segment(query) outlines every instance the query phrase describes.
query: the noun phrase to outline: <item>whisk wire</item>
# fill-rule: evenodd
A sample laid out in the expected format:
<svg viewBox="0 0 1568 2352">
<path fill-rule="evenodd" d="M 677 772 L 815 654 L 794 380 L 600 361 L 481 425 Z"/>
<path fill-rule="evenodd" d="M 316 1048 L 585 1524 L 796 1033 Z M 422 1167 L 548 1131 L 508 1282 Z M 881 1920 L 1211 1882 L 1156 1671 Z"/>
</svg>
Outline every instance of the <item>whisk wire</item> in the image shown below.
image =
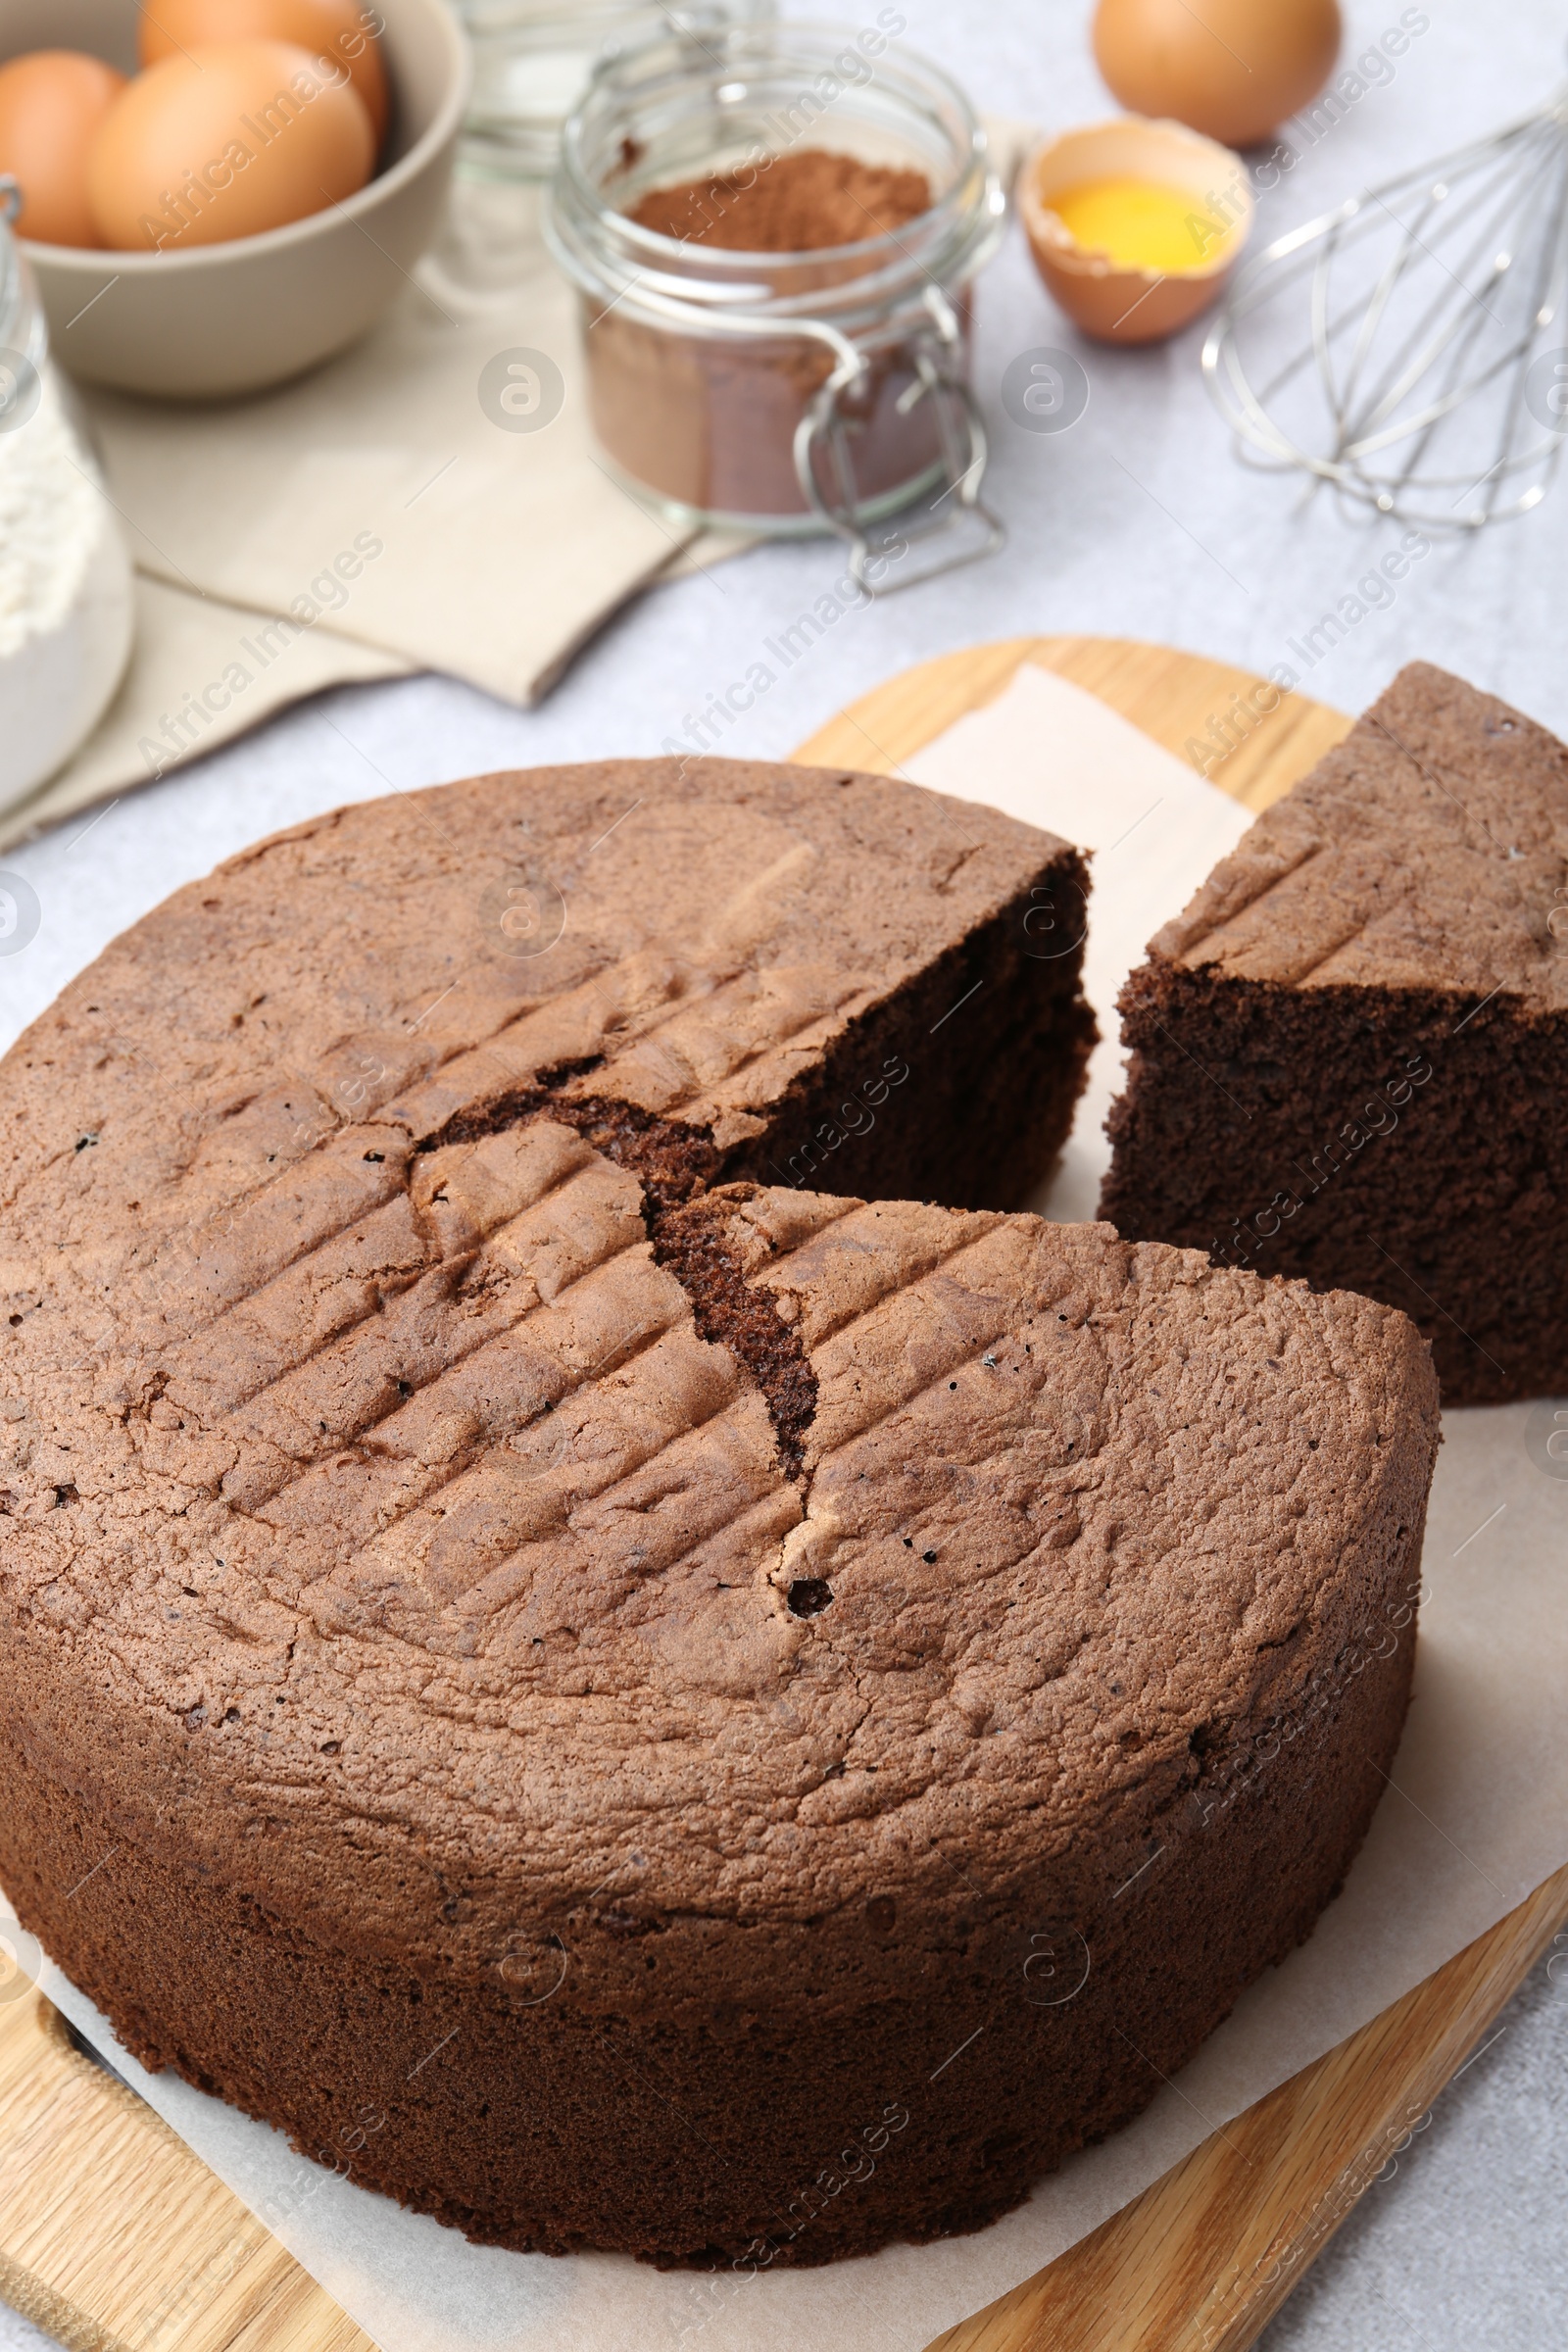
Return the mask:
<svg viewBox="0 0 1568 2352">
<path fill-rule="evenodd" d="M 1351 501 L 1438 528 L 1472 528 L 1538 504 L 1556 468 L 1568 420 L 1539 414 L 1528 373 L 1568 292 L 1568 98 L 1567 94 L 1497 131 L 1370 188 L 1274 241 L 1239 278 L 1203 348 L 1203 369 L 1246 462 L 1273 470 L 1298 469 Z M 1279 327 L 1305 278 L 1305 336 L 1281 351 Z"/>
<path fill-rule="evenodd" d="M 1468 286 L 1468 272 L 1487 251 L 1495 251 L 1497 237 L 1512 213 L 1512 202 L 1483 224 L 1456 271 L 1441 259 L 1431 242 L 1419 236 L 1413 227 L 1406 228 L 1397 258 L 1406 260 L 1412 243 L 1439 265 L 1448 282 L 1438 287 L 1423 318 L 1411 330 L 1416 335 L 1433 328 L 1431 340 L 1400 369 L 1396 359 L 1381 390 L 1355 429 L 1362 433 L 1388 416 L 1438 360 L 1454 336 L 1465 330 L 1467 316 L 1458 305 L 1468 298 L 1477 307 L 1470 322 L 1478 332 L 1488 316 L 1500 324 L 1480 292 Z M 1445 327 L 1438 326 L 1446 309 L 1455 309 L 1456 315 Z M 1434 196 L 1426 212 L 1437 213 L 1442 200 Z M 1495 261 L 1488 274 L 1494 279 L 1499 273 Z M 1369 201 L 1382 203 L 1374 194 Z"/>
</svg>

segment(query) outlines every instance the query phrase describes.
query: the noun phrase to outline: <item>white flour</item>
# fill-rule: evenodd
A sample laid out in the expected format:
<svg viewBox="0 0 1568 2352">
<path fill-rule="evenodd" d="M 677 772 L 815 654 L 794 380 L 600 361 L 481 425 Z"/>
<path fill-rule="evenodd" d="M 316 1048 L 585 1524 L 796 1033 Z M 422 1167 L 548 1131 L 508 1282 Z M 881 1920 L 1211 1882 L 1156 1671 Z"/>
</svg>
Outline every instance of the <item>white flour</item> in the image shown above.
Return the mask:
<svg viewBox="0 0 1568 2352">
<path fill-rule="evenodd" d="M 110 700 L 124 665 L 130 638 L 130 568 L 110 509 L 65 411 L 57 384 L 46 369 L 36 408 L 24 423 L 0 434 L 0 806 L 15 801 L 48 777 L 86 735 Z"/>
<path fill-rule="evenodd" d="M 0 662 L 14 655 L 27 637 L 59 629 L 78 595 L 102 529 L 103 496 L 82 471 L 76 444 L 64 415 L 56 385 L 45 377 L 36 411 L 22 426 L 0 434 Z"/>
</svg>

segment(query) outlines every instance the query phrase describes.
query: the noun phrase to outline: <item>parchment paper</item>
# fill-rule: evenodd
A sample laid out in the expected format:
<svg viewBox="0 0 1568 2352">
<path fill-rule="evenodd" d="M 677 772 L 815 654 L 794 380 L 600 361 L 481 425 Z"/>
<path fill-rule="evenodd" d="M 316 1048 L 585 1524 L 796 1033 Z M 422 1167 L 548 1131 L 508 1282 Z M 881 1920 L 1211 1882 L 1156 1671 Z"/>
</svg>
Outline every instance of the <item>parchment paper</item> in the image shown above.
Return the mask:
<svg viewBox="0 0 1568 2352">
<path fill-rule="evenodd" d="M 1303 1948 L 1252 1988 L 1190 2066 L 1130 2128 L 1038 2185 L 1028 2204 L 981 2234 L 789 2276 L 662 2275 L 619 2257 L 529 2258 L 479 2248 L 292 2154 L 279 2135 L 171 2079 L 144 2077 L 83 1998 L 46 1965 L 43 1987 L 387 2352 L 656 2352 L 682 2344 L 721 2352 L 911 2352 L 1024 2278 L 1112 2213 L 1217 2127 L 1362 2025 L 1503 1915 L 1568 1857 L 1568 1419 L 1548 1403 L 1447 1414 L 1428 1525 L 1414 1705 L 1387 1794 L 1346 1886 Z M 910 765 L 914 778 L 995 802 L 1077 840 L 1099 844 L 1093 905 L 1094 991 L 1107 989 L 1245 821 L 1232 803 L 1066 683 L 1029 669 L 990 710 L 966 719 Z M 172 2290 L 149 2324 L 143 2352 L 173 2344 L 226 2277 L 222 2248 Z M 1082 1200 L 1103 1147 L 1093 1101 L 1081 1106 L 1073 1153 L 1051 1200 Z M 1199 2346 L 1246 2282 L 1242 2274 L 1220 2280 L 1191 2338 Z M 1101 1093 L 1115 1071 L 1114 1049 L 1096 1067 Z M 1158 1901 L 1157 1868 L 1138 1899 Z"/>
</svg>

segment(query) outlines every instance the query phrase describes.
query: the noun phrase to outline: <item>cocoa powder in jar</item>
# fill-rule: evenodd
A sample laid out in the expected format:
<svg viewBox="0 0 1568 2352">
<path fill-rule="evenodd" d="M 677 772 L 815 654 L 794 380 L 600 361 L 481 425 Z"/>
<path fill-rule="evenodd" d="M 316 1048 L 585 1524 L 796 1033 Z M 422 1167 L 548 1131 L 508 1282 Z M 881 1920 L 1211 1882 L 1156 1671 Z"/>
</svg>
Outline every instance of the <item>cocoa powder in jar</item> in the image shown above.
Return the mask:
<svg viewBox="0 0 1568 2352">
<path fill-rule="evenodd" d="M 687 335 L 610 309 L 595 317 L 585 309 L 590 410 L 600 442 L 628 475 L 682 505 L 707 512 L 759 517 L 808 513 L 792 454 L 796 427 L 835 364 L 824 343 L 786 331 L 765 339 Z M 719 172 L 647 191 L 625 210 L 633 222 L 680 242 L 762 255 L 822 254 L 819 285 L 840 288 L 870 266 L 854 248 L 896 232 L 931 207 L 930 183 L 917 170 L 874 165 L 825 150 L 803 150 L 741 172 Z M 896 339 L 870 358 L 861 383 L 842 400 L 860 500 L 875 501 L 919 478 L 942 455 L 938 425 L 928 399 L 899 408 L 917 377 L 910 354 Z M 823 482 L 825 494 L 836 500 L 841 485 Z"/>
<path fill-rule="evenodd" d="M 682 242 L 693 240 L 731 251 L 777 253 L 814 252 L 850 245 L 896 231 L 931 206 L 930 184 L 919 171 L 869 165 L 848 155 L 819 150 L 782 155 L 746 172 L 718 173 L 645 192 L 626 214 L 637 224 Z"/>
</svg>

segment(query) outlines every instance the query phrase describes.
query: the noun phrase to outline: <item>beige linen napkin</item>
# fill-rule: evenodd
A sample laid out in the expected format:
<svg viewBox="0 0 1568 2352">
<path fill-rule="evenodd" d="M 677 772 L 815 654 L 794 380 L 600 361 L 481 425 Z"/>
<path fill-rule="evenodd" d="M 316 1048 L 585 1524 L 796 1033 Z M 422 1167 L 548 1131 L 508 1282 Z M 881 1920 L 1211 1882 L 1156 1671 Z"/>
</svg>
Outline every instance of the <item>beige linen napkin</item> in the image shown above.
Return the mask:
<svg viewBox="0 0 1568 2352">
<path fill-rule="evenodd" d="M 127 525 L 138 568 L 185 590 L 306 620 L 423 666 L 445 669 L 517 705 L 531 701 L 610 609 L 662 565 L 684 539 L 612 481 L 590 441 L 573 296 L 530 230 L 531 191 L 459 186 L 448 236 L 373 333 L 330 365 L 260 399 L 188 409 L 98 391 L 88 401 L 108 469 L 110 492 Z"/>
<path fill-rule="evenodd" d="M 136 656 L 113 707 L 81 752 L 39 793 L 0 818 L 0 846 L 238 734 L 284 704 L 331 683 L 438 667 L 521 706 L 534 700 L 612 612 L 691 543 L 613 483 L 592 443 L 586 415 L 574 297 L 539 243 L 535 190 L 458 182 L 444 235 L 379 327 L 348 353 L 299 380 L 256 399 L 180 407 L 83 387 L 82 396 L 140 577 Z"/>
<path fill-rule="evenodd" d="M 590 441 L 573 298 L 539 246 L 516 242 L 514 276 L 493 289 L 466 284 L 435 256 L 377 328 L 351 352 L 265 398 L 186 409 L 104 392 L 88 398 L 116 501 L 140 570 L 186 590 L 314 621 L 421 667 L 449 671 L 515 705 L 530 702 L 609 611 L 685 542 L 609 478 Z"/>
<path fill-rule="evenodd" d="M 275 615 L 188 593 L 140 574 L 135 578 L 135 631 L 129 667 L 108 713 L 66 768 L 26 800 L 0 813 L 0 853 L 74 812 L 108 800 L 257 723 L 287 704 L 333 684 L 402 675 L 409 665 L 396 656 L 325 631 L 279 631 Z"/>
</svg>

